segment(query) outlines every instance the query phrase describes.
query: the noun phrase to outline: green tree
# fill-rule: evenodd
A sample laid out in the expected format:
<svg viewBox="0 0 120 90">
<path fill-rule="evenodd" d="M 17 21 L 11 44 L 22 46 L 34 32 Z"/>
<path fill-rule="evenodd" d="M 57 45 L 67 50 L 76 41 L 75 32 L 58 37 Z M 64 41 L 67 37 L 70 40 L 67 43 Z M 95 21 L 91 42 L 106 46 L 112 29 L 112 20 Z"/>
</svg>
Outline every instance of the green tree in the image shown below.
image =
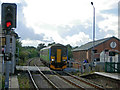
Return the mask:
<svg viewBox="0 0 120 90">
<path fill-rule="evenodd" d="M 41 44 L 38 44 L 37 49 L 39 52 L 42 48 L 46 47 L 44 43 L 40 43 Z"/>
<path fill-rule="evenodd" d="M 16 47 L 22 47 L 22 42 L 21 41 L 17 39 L 16 42 Z"/>
<path fill-rule="evenodd" d="M 66 46 L 68 50 L 68 59 L 69 61 L 71 57 L 72 58 L 73 57 L 72 53 L 71 49 L 72 51 L 72 46 L 69 44 L 66 45 Z"/>
<path fill-rule="evenodd" d="M 16 50 L 18 47 L 20 52 L 22 48 L 22 42 L 21 41 L 17 39 L 16 42 L 16 48 L 17 46 Z"/>
<path fill-rule="evenodd" d="M 29 58 L 38 57 L 39 55 L 39 54 L 36 48 L 32 48 L 27 50 L 29 53 L 29 57 L 28 55 Z"/>
<path fill-rule="evenodd" d="M 22 61 L 23 59 L 23 63 L 26 59 L 28 59 L 29 52 L 27 51 L 22 51 L 19 53 L 19 57 Z"/>
<path fill-rule="evenodd" d="M 72 48 L 74 49 L 79 48 L 77 47 L 79 46 L 75 46 L 75 47 Z"/>
<path fill-rule="evenodd" d="M 49 43 L 48 46 L 50 46 L 56 43 L 54 41 L 53 43 Z"/>
<path fill-rule="evenodd" d="M 17 40 L 16 43 L 17 51 L 19 47 L 19 65 L 25 65 L 27 60 L 30 58 L 37 57 L 39 56 L 39 54 L 37 50 L 38 49 L 32 46 L 26 46 L 22 47 L 22 45 L 21 41 Z"/>
<path fill-rule="evenodd" d="M 28 52 L 28 56 L 25 57 L 29 58 L 38 57 L 39 54 L 38 53 L 37 48 L 36 48 L 32 46 L 24 46 L 23 48 L 23 52 L 24 51 Z"/>
</svg>

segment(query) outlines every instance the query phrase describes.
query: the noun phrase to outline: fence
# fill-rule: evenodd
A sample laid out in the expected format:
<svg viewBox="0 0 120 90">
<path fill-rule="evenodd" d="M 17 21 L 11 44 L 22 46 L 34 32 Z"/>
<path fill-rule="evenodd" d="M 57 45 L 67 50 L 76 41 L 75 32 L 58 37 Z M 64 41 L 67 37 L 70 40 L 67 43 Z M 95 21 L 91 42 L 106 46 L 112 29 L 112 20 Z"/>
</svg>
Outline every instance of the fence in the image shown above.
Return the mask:
<svg viewBox="0 0 120 90">
<path fill-rule="evenodd" d="M 83 63 L 85 64 L 77 63 L 73 63 L 73 68 L 79 69 L 78 70 L 79 72 L 84 73 L 89 73 L 95 71 L 100 72 L 105 71 L 105 63 L 103 62 L 95 62 L 94 65 L 94 67 L 92 63 Z"/>
<path fill-rule="evenodd" d="M 105 65 L 105 72 L 116 73 L 120 73 L 120 63 L 112 62 L 106 62 Z"/>
</svg>

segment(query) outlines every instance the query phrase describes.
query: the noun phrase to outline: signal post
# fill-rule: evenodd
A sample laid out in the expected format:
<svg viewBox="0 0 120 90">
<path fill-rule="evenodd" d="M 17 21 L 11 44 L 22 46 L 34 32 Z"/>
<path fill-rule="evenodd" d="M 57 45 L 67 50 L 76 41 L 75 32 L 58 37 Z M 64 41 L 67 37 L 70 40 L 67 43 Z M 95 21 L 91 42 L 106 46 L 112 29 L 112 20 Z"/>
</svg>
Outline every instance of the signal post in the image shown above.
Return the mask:
<svg viewBox="0 0 120 90">
<path fill-rule="evenodd" d="M 16 20 L 17 6 L 15 3 L 3 3 L 2 6 L 2 16 L 1 14 L 2 18 L 1 16 L 2 26 L 2 30 L 4 31 L 6 39 L 6 47 L 4 52 L 5 52 L 4 60 L 6 61 L 6 65 L 5 76 L 5 88 L 8 89 L 9 87 L 9 71 L 10 67 L 9 69 L 9 64 L 12 58 L 12 56 L 14 56 L 10 47 L 11 46 L 10 43 L 11 34 L 12 30 L 15 30 L 12 28 L 16 28 Z"/>
</svg>

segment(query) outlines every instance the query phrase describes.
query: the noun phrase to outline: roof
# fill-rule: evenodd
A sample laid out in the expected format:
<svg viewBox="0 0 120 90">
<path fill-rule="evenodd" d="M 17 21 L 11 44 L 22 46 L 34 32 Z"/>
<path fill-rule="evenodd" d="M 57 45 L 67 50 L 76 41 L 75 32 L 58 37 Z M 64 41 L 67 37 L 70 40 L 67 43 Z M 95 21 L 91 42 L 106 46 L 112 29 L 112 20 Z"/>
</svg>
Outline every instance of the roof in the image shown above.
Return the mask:
<svg viewBox="0 0 120 90">
<path fill-rule="evenodd" d="M 62 46 L 65 47 L 64 45 L 57 43 L 58 44 L 54 44 L 47 47 L 40 49 L 43 50 L 48 49 L 52 47 Z"/>
<path fill-rule="evenodd" d="M 91 49 L 93 46 L 93 41 L 87 43 L 83 45 L 81 45 L 81 46 L 77 48 L 72 50 L 73 51 L 88 50 Z M 106 38 L 98 40 L 97 39 L 94 43 L 94 47 L 96 47 L 96 46 L 105 42 L 108 40 L 110 40 L 112 38 L 118 39 L 119 41 L 119 39 L 113 36 L 113 37 Z"/>
<path fill-rule="evenodd" d="M 65 46 L 59 43 L 58 43 L 56 44 L 51 45 L 51 47 L 56 46 Z"/>
</svg>

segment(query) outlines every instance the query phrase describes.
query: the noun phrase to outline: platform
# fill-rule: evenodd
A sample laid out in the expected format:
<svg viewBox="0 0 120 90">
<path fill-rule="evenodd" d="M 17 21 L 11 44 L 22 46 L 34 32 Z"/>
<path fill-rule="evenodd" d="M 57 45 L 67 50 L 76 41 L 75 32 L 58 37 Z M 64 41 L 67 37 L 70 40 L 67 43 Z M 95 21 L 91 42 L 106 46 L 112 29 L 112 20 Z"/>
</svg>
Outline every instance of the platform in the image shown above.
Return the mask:
<svg viewBox="0 0 120 90">
<path fill-rule="evenodd" d="M 118 80 L 120 80 L 120 73 L 112 73 L 100 72 L 93 72 L 96 74 L 100 75 L 111 78 Z"/>
<path fill-rule="evenodd" d="M 38 71 L 38 68 L 35 66 L 16 66 L 16 69 L 19 70 L 27 71 L 29 69 L 31 71 Z M 51 70 L 47 67 L 39 67 L 41 71 L 48 71 Z"/>
<path fill-rule="evenodd" d="M 12 76 L 10 76 L 9 79 L 9 88 L 16 89 L 20 90 L 19 89 L 19 86 L 18 79 L 16 75 Z"/>
</svg>

